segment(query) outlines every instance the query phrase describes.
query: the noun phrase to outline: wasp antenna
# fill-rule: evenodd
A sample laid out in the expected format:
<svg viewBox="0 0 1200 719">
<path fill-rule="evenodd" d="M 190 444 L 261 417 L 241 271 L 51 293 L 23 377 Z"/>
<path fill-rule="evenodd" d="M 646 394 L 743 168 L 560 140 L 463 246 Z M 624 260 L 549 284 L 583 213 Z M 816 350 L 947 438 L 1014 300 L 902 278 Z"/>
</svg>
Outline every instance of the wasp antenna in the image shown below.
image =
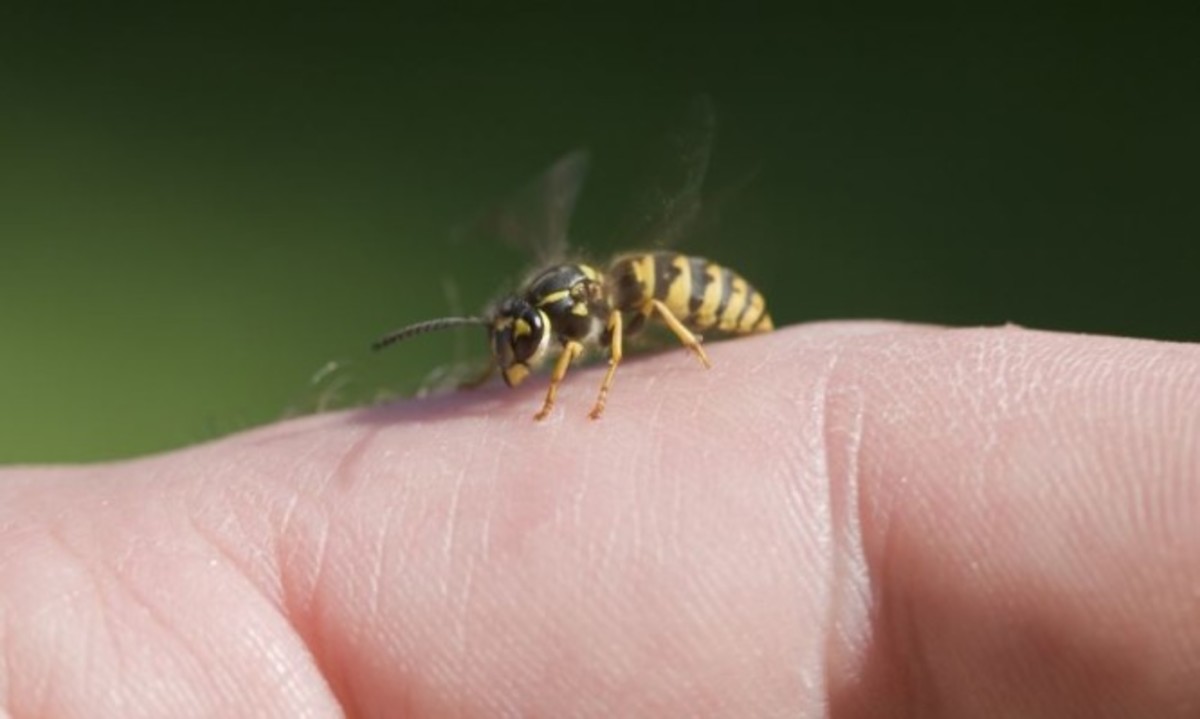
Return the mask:
<svg viewBox="0 0 1200 719">
<path fill-rule="evenodd" d="M 372 350 L 379 350 L 395 343 L 423 333 L 438 331 L 462 325 L 486 325 L 488 320 L 478 317 L 447 317 L 417 323 L 402 328 L 387 334 L 375 341 L 372 345 Z"/>
</svg>

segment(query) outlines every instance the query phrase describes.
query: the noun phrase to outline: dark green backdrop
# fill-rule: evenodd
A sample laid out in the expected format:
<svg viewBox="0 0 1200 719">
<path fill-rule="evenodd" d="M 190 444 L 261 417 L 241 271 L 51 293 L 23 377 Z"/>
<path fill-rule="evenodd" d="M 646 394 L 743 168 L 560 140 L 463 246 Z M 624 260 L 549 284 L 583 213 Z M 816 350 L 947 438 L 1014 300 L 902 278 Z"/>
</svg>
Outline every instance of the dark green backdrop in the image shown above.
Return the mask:
<svg viewBox="0 0 1200 719">
<path fill-rule="evenodd" d="M 366 13 L 342 9 L 183 11 L 161 3 L 126 10 L 0 9 L 0 461 L 54 461 L 120 457 L 195 442 L 278 417 L 303 397 L 309 374 L 329 358 L 353 356 L 382 329 L 448 311 L 442 277 L 453 277 L 468 310 L 484 302 L 522 264 L 497 250 L 448 248 L 448 230 L 573 147 L 590 146 L 594 167 L 576 214 L 573 236 L 599 254 L 621 248 L 616 222 L 662 137 L 697 90 L 711 94 L 721 120 L 709 187 L 745 186 L 724 205 L 719 231 L 693 247 L 744 271 L 767 293 L 779 323 L 868 316 L 954 324 L 1002 324 L 1198 341 L 1200 109 L 1200 28 L 1189 18 L 841 17 L 643 9 L 622 14 L 478 11 L 429 15 L 401 3 L 392 11 Z M 386 356 L 392 378 L 408 388 L 454 352 L 454 336 L 424 338 Z"/>
</svg>

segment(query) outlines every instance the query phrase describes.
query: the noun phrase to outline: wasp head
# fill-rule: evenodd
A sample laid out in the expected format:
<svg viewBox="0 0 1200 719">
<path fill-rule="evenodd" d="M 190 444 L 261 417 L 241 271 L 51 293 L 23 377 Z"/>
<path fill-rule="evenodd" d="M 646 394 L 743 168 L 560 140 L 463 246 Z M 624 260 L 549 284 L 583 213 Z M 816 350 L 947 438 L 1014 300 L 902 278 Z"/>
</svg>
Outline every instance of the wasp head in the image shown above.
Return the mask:
<svg viewBox="0 0 1200 719">
<path fill-rule="evenodd" d="M 505 381 L 510 387 L 515 387 L 527 377 L 531 370 L 545 355 L 550 340 L 549 320 L 545 313 L 521 298 L 513 297 L 501 303 L 494 315 L 490 328 L 490 343 L 493 357 L 502 374 Z"/>
</svg>

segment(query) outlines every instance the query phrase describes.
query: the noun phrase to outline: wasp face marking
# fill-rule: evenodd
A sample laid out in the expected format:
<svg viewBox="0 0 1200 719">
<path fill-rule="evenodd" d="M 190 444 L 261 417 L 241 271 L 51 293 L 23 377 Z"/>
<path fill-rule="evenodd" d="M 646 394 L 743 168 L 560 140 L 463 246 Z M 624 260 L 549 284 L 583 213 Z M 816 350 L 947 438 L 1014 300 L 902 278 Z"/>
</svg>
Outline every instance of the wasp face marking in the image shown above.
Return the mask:
<svg viewBox="0 0 1200 719">
<path fill-rule="evenodd" d="M 514 387 L 520 384 L 529 374 L 533 366 L 539 363 L 545 354 L 550 339 L 549 320 L 544 312 L 523 299 L 512 297 L 502 303 L 496 313 L 490 328 L 490 341 L 493 358 L 507 384 Z"/>
</svg>

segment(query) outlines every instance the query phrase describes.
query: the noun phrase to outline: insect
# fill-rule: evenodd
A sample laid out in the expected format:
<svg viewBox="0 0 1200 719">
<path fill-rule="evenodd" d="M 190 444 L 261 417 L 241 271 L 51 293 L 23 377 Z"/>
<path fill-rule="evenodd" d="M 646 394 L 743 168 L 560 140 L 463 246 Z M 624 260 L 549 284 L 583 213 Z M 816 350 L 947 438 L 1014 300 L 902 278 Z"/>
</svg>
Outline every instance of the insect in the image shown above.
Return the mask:
<svg viewBox="0 0 1200 719">
<path fill-rule="evenodd" d="M 552 372 L 548 391 L 535 419 L 545 419 L 555 405 L 558 390 L 572 362 L 580 356 L 588 345 L 597 344 L 608 351 L 610 362 L 589 417 L 597 420 L 603 413 L 623 353 L 624 339 L 640 330 L 651 317 L 662 321 L 706 368 L 712 366 L 695 332 L 714 330 L 734 335 L 767 332 L 774 328 L 762 295 L 738 274 L 707 259 L 664 251 L 629 254 L 618 258 L 602 273 L 589 264 L 571 263 L 555 265 L 536 275 L 521 292 L 503 299 L 490 314 L 480 317 L 448 317 L 417 323 L 388 334 L 373 343 L 376 350 L 419 334 L 464 325 L 479 325 L 487 328 L 493 369 L 499 369 L 507 386 L 516 387 L 556 349 L 559 353 Z"/>
<path fill-rule="evenodd" d="M 590 347 L 599 347 L 608 353 L 608 366 L 589 416 L 595 420 L 603 414 L 624 350 L 624 341 L 652 320 L 661 321 L 706 368 L 712 366 L 697 333 L 715 331 L 733 336 L 771 331 L 773 324 L 762 295 L 737 272 L 705 259 L 667 250 L 625 253 L 603 268 L 581 262 L 549 261 L 514 293 L 506 297 L 481 316 L 444 317 L 409 325 L 383 336 L 372 345 L 377 350 L 421 334 L 466 325 L 486 327 L 491 359 L 484 381 L 498 369 L 507 385 L 515 388 L 552 354 L 557 352 L 547 392 L 535 420 L 546 419 L 555 405 L 558 391 L 572 363 Z M 587 159 L 582 153 L 573 153 L 554 165 L 528 194 L 538 198 L 543 211 L 530 213 L 534 221 L 506 223 L 521 231 L 534 224 L 552 256 L 564 254 L 566 217 L 573 206 Z M 664 214 L 653 234 L 660 239 L 673 233 L 694 217 L 711 140 L 711 109 L 705 101 L 699 109 L 700 142 L 684 138 L 684 189 L 653 201 Z"/>
</svg>

